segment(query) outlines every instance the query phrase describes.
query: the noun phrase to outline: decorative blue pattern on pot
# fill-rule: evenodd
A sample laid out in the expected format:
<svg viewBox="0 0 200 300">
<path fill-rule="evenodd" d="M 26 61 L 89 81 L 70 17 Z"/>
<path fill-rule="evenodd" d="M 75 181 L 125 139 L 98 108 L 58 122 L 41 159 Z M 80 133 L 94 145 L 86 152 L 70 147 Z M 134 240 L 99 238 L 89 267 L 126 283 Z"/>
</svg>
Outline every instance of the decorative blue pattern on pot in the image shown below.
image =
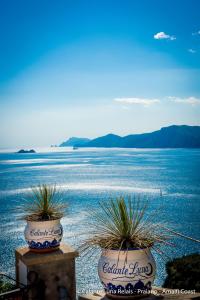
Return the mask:
<svg viewBox="0 0 200 300">
<path fill-rule="evenodd" d="M 60 245 L 60 241 L 57 241 L 55 238 L 54 240 L 50 242 L 51 241 L 45 241 L 41 243 L 42 242 L 36 242 L 32 240 L 33 241 L 28 241 L 28 244 L 30 248 L 35 249 L 43 249 L 52 248 L 56 247 Z"/>
<path fill-rule="evenodd" d="M 151 289 L 151 282 L 149 281 L 146 285 L 140 280 L 133 285 L 132 283 L 129 283 L 125 286 L 119 285 L 115 285 L 111 283 L 105 284 L 103 281 L 102 283 L 106 292 L 111 294 L 120 295 L 126 295 L 126 296 L 135 294 L 139 294 L 143 292 L 144 290 L 147 294 Z"/>
</svg>

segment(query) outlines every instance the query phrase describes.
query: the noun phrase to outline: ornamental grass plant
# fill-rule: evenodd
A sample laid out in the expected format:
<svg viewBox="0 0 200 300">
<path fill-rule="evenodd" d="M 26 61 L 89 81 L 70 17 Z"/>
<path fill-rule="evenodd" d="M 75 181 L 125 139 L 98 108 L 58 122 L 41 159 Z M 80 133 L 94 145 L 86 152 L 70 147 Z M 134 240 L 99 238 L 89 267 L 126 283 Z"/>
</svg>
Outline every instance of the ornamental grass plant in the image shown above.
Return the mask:
<svg viewBox="0 0 200 300">
<path fill-rule="evenodd" d="M 54 220 L 62 218 L 66 209 L 67 205 L 62 202 L 63 198 L 61 196 L 60 192 L 57 190 L 56 185 L 50 186 L 52 185 L 50 185 L 43 184 L 32 188 L 32 193 L 25 199 L 25 203 L 20 207 L 21 212 L 23 209 L 23 219 L 27 220 L 28 221 L 41 221 Z"/>
<path fill-rule="evenodd" d="M 173 245 L 169 241 L 172 235 L 169 229 L 166 230 L 162 223 L 156 222 L 158 211 L 154 211 L 153 213 L 148 213 L 147 211 L 149 203 L 140 197 L 122 197 L 122 196 L 115 199 L 111 199 L 108 201 L 102 201 L 99 203 L 99 207 L 96 213 L 91 218 L 90 224 L 90 229 L 88 236 L 82 244 L 80 248 L 81 252 L 88 252 L 89 249 L 99 247 L 103 249 L 128 250 L 138 248 L 136 249 L 152 248 L 161 254 L 163 253 L 160 248 L 161 245 Z"/>
</svg>

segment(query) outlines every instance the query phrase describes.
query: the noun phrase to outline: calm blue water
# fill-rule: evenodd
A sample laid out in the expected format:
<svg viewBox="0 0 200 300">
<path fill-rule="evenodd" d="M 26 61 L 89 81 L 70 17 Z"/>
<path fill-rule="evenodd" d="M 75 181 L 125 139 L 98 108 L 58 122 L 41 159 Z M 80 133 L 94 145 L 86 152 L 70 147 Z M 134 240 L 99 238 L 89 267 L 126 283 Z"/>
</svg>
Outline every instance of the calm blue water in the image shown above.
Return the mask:
<svg viewBox="0 0 200 300">
<path fill-rule="evenodd" d="M 167 221 L 171 227 L 178 231 L 196 238 L 200 238 L 199 222 L 200 194 L 200 150 L 174 149 L 161 150 L 157 149 L 81 149 L 74 151 L 69 148 L 60 148 L 58 149 L 36 149 L 39 153 L 31 154 L 0 153 L 0 255 L 0 270 L 14 275 L 14 248 L 25 245 L 23 234 L 25 223 L 19 220 L 15 207 L 19 205 L 29 192 L 30 187 L 39 183 L 55 183 L 62 188 L 63 194 L 70 204 L 68 214 L 62 221 L 64 228 L 64 241 L 76 247 L 80 244 L 80 237 L 76 235 L 81 232 L 85 232 L 87 227 L 88 213 L 96 208 L 99 200 L 118 195 L 125 195 L 144 194 L 150 198 L 150 204 L 149 211 L 162 206 L 162 210 L 158 216 L 160 221 Z M 98 258 L 98 254 L 90 259 L 81 257 L 77 260 L 77 273 L 78 291 L 82 292 L 101 287 L 98 280 L 96 266 Z M 177 238 L 175 248 L 166 250 L 167 255 L 171 258 L 185 254 L 199 251 L 199 245 L 190 241 Z M 156 284 L 162 284 L 165 276 L 165 261 L 155 254 L 158 268 Z M 162 197 L 159 196 L 162 189 Z"/>
</svg>

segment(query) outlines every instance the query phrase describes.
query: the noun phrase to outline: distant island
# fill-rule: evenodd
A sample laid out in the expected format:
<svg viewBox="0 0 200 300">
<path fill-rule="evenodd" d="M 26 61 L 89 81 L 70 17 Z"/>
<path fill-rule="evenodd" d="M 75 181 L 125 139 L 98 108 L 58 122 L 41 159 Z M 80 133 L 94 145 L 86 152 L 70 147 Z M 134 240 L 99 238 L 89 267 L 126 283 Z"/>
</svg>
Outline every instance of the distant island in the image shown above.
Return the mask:
<svg viewBox="0 0 200 300">
<path fill-rule="evenodd" d="M 26 150 L 22 149 L 17 152 L 18 153 L 36 153 L 36 151 L 32 149 L 30 150 Z"/>
<path fill-rule="evenodd" d="M 164 127 L 159 130 L 149 133 L 135 134 L 131 134 L 123 137 L 113 134 L 108 134 L 104 136 L 96 138 L 91 140 L 86 138 L 79 138 L 73 137 L 62 143 L 60 147 L 66 146 L 79 147 L 105 147 L 109 148 L 113 147 L 126 148 L 200 148 L 200 126 L 176 125 L 171 125 L 173 126 Z"/>
</svg>

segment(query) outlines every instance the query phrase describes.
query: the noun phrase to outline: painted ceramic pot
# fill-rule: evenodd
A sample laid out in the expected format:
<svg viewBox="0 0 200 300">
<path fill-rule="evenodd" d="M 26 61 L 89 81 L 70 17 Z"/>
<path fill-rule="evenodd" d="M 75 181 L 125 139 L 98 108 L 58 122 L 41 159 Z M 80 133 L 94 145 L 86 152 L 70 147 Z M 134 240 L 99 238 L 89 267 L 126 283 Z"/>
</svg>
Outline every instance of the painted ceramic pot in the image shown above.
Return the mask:
<svg viewBox="0 0 200 300">
<path fill-rule="evenodd" d="M 144 295 L 149 293 L 155 277 L 156 266 L 155 261 L 150 251 L 147 247 L 146 249 L 137 249 L 125 251 L 113 250 L 102 250 L 102 254 L 99 260 L 98 267 L 98 273 L 107 295 L 113 298 L 125 298 L 140 294 Z"/>
<path fill-rule="evenodd" d="M 63 234 L 63 229 L 59 219 L 55 219 L 57 220 L 41 221 L 27 221 L 27 223 L 24 234 L 25 234 L 25 238 L 31 250 L 37 252 L 49 252 L 55 250 L 59 247 Z"/>
</svg>

